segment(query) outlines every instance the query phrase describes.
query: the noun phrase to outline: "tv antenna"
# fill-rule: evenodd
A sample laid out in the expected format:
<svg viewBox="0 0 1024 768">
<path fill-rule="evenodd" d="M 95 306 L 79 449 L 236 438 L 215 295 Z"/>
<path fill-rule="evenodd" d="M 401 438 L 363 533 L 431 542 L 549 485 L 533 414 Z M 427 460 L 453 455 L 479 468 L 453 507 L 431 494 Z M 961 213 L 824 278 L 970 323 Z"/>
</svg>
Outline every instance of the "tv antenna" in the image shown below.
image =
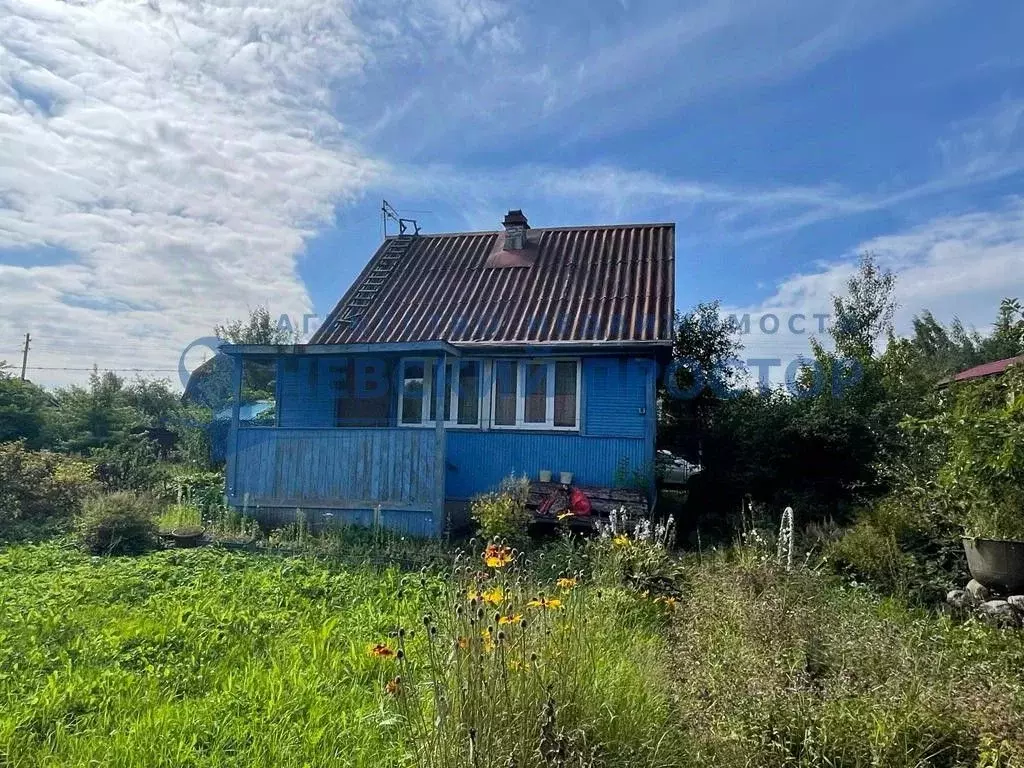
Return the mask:
<svg viewBox="0 0 1024 768">
<path fill-rule="evenodd" d="M 406 235 L 410 224 L 412 226 L 414 235 L 420 234 L 420 228 L 416 220 L 407 218 L 401 218 L 397 210 L 386 200 L 383 200 L 381 209 L 384 232 L 384 237 L 387 238 L 387 228 L 389 219 L 399 224 L 399 235 L 402 236 Z"/>
</svg>

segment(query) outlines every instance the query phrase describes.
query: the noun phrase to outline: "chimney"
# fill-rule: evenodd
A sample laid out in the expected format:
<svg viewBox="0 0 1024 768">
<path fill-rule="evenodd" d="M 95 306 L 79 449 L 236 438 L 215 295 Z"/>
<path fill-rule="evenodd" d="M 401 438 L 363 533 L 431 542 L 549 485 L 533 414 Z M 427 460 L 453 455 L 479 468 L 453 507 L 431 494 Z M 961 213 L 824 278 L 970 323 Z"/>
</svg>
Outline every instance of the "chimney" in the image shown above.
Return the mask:
<svg viewBox="0 0 1024 768">
<path fill-rule="evenodd" d="M 527 246 L 527 237 L 526 232 L 529 228 L 528 221 L 522 210 L 516 209 L 508 212 L 504 218 L 503 222 L 506 232 L 504 245 L 503 249 L 507 251 L 512 250 L 524 250 Z"/>
</svg>

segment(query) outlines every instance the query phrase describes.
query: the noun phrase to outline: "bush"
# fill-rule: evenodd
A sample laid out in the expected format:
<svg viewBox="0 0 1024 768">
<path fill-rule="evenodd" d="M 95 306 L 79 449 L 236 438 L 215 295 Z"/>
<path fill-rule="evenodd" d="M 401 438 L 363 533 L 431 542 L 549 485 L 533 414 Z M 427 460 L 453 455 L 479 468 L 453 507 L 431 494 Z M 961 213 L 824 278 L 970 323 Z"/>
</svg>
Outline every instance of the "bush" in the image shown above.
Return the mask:
<svg viewBox="0 0 1024 768">
<path fill-rule="evenodd" d="M 963 549 L 956 528 L 921 507 L 920 501 L 912 497 L 893 495 L 862 511 L 856 525 L 828 547 L 826 555 L 839 573 L 869 583 L 884 592 L 925 604 L 940 603 L 951 586 L 961 584 L 968 579 Z"/>
<path fill-rule="evenodd" d="M 482 536 L 489 540 L 500 539 L 514 546 L 520 546 L 526 543 L 528 526 L 532 519 L 532 515 L 526 508 L 529 483 L 526 477 L 509 476 L 503 480 L 498 491 L 484 494 L 475 498 L 471 505 L 471 516 L 478 526 Z"/>
<path fill-rule="evenodd" d="M 0 537 L 9 537 L 26 527 L 46 531 L 57 530 L 69 523 L 80 510 L 82 499 L 97 489 L 93 464 L 49 452 L 28 450 L 23 441 L 0 444 Z"/>
<path fill-rule="evenodd" d="M 77 528 L 79 540 L 84 549 L 96 555 L 128 555 L 141 553 L 155 546 L 157 535 L 157 513 L 156 504 L 152 498 L 130 492 L 117 492 L 109 495 L 93 497 L 86 501 Z"/>
</svg>

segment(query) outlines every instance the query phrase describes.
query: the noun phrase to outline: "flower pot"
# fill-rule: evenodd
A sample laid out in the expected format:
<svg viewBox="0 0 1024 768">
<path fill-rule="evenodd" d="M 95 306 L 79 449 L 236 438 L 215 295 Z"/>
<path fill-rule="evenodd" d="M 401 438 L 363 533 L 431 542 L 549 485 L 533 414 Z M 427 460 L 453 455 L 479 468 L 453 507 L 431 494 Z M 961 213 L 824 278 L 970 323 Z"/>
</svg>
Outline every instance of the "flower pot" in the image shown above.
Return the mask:
<svg viewBox="0 0 1024 768">
<path fill-rule="evenodd" d="M 564 485 L 570 485 L 573 481 L 574 476 L 572 472 L 560 472 L 560 483 Z"/>
<path fill-rule="evenodd" d="M 174 542 L 175 547 L 180 548 L 194 548 L 198 546 L 205 532 L 205 528 L 201 527 L 191 527 L 172 530 L 168 535 L 169 539 Z"/>
<path fill-rule="evenodd" d="M 539 481 L 546 483 L 551 482 L 552 478 L 552 470 L 539 470 Z"/>
<path fill-rule="evenodd" d="M 985 586 L 1003 593 L 1012 594 L 1024 592 L 1024 541 L 975 538 L 963 537 L 963 543 L 972 577 Z"/>
</svg>

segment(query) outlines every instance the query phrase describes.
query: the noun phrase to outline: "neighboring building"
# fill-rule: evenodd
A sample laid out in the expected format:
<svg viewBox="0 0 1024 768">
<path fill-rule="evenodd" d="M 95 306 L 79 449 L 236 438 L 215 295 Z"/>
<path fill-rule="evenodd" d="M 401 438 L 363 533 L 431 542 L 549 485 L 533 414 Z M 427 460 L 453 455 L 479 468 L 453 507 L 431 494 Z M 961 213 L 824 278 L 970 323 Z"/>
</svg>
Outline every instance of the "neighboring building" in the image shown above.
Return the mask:
<svg viewBox="0 0 1024 768">
<path fill-rule="evenodd" d="M 1007 369 L 1014 365 L 1024 362 L 1024 356 L 1014 357 L 978 365 L 960 372 L 950 378 L 940 382 L 940 386 L 961 382 L 986 378 L 1003 374 Z"/>
<path fill-rule="evenodd" d="M 233 392 L 239 393 L 244 361 L 273 360 L 277 364 L 275 422 L 268 426 L 246 426 L 234 412 L 228 446 L 227 484 L 230 503 L 266 514 L 330 511 L 336 520 L 370 521 L 379 504 L 383 524 L 411 533 L 440 535 L 464 500 L 491 489 L 510 473 L 572 472 L 579 484 L 610 486 L 626 471 L 654 476 L 657 369 L 671 358 L 674 305 L 674 224 L 532 229 L 521 211 L 509 211 L 502 231 L 388 237 L 308 345 L 288 346 L 224 346 L 220 350 L 234 359 Z"/>
</svg>

